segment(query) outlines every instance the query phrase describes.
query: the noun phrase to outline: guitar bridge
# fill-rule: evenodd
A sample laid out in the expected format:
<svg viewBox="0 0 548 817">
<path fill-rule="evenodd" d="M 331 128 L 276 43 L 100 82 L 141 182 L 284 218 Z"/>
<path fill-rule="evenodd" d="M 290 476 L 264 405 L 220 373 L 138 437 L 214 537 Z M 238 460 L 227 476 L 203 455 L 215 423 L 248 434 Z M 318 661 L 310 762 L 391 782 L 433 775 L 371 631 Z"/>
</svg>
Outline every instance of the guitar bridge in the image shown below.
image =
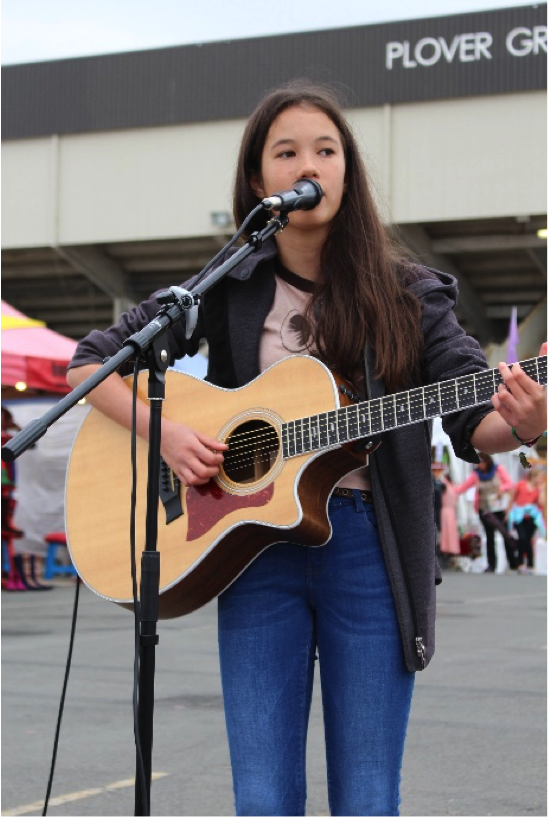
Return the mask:
<svg viewBox="0 0 548 817">
<path fill-rule="evenodd" d="M 179 479 L 165 461 L 161 457 L 160 468 L 160 477 L 159 496 L 165 510 L 166 516 L 166 524 L 169 524 L 184 514 L 182 505 L 180 488 L 181 484 Z"/>
</svg>

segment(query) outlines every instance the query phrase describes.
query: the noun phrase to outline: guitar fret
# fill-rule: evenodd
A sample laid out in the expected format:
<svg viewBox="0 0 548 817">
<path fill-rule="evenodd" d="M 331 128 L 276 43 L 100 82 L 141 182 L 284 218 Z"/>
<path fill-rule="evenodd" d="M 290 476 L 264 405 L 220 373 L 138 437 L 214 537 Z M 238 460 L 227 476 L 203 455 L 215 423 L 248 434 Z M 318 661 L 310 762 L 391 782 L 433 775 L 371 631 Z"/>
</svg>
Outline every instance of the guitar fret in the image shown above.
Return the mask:
<svg viewBox="0 0 548 817">
<path fill-rule="evenodd" d="M 328 444 L 328 431 L 327 424 L 328 426 L 327 413 L 322 414 L 318 415 L 319 439 L 320 448 L 325 448 Z"/>
<path fill-rule="evenodd" d="M 383 428 L 381 412 L 381 401 L 380 397 L 370 401 L 370 417 L 371 433 L 377 433 L 382 432 Z"/>
<path fill-rule="evenodd" d="M 476 386 L 476 395 L 478 399 L 478 402 L 484 402 L 490 399 L 494 392 L 493 385 L 492 387 L 493 376 L 490 370 L 474 374 Z"/>
<path fill-rule="evenodd" d="M 327 414 L 328 422 L 328 442 L 329 446 L 338 444 L 337 412 L 332 411 Z"/>
<path fill-rule="evenodd" d="M 451 381 L 444 381 L 440 386 L 441 413 L 448 413 L 458 408 L 456 401 L 456 391 L 455 387 Z"/>
<path fill-rule="evenodd" d="M 370 407 L 368 403 L 363 403 L 358 406 L 359 428 L 360 436 L 364 437 L 371 434 L 371 428 Z"/>
<path fill-rule="evenodd" d="M 311 446 L 312 450 L 318 449 L 320 448 L 319 429 L 319 419 L 316 414 L 311 420 L 310 430 L 311 442 Z"/>
<path fill-rule="evenodd" d="M 473 375 L 467 375 L 457 379 L 457 385 L 458 407 L 461 409 L 474 405 L 475 399 L 474 379 Z"/>
<path fill-rule="evenodd" d="M 410 412 L 409 393 L 401 393 L 395 395 L 397 426 L 408 424 L 411 421 Z"/>
<path fill-rule="evenodd" d="M 288 453 L 290 457 L 295 455 L 295 440 L 294 421 L 290 421 L 287 425 L 288 431 Z"/>
<path fill-rule="evenodd" d="M 409 392 L 409 414 L 411 422 L 422 420 L 424 420 L 426 416 L 426 411 L 424 395 L 424 388 L 417 388 Z"/>
<path fill-rule="evenodd" d="M 524 361 L 521 365 L 521 367 L 526 374 L 533 379 L 538 381 L 538 366 L 535 366 L 535 361 Z"/>
<path fill-rule="evenodd" d="M 344 407 L 337 412 L 337 417 L 338 439 L 340 443 L 346 442 L 348 439 L 348 426 L 347 409 L 348 408 Z"/>
<path fill-rule="evenodd" d="M 289 458 L 289 444 L 288 427 L 288 423 L 283 423 L 281 428 L 282 450 L 282 454 L 284 458 Z"/>
<path fill-rule="evenodd" d="M 541 357 L 543 358 L 538 358 L 537 360 L 538 382 L 542 385 L 547 385 L 547 361 L 546 356 Z"/>
<path fill-rule="evenodd" d="M 295 454 L 298 455 L 303 453 L 302 423 L 302 420 L 298 419 L 299 420 L 295 420 Z"/>
<path fill-rule="evenodd" d="M 347 407 L 347 419 L 349 440 L 357 439 L 360 437 L 359 424 L 359 409 L 358 405 Z"/>
<path fill-rule="evenodd" d="M 425 418 L 431 418 L 437 416 L 441 413 L 441 406 L 439 396 L 439 390 L 437 384 L 424 387 L 425 401 Z"/>
<path fill-rule="evenodd" d="M 388 395 L 382 399 L 383 421 L 383 430 L 391 429 L 396 427 L 396 411 L 394 395 Z"/>
<path fill-rule="evenodd" d="M 302 436 L 303 452 L 305 453 L 310 452 L 311 448 L 311 444 L 310 429 L 311 418 L 309 417 L 302 420 Z"/>
</svg>

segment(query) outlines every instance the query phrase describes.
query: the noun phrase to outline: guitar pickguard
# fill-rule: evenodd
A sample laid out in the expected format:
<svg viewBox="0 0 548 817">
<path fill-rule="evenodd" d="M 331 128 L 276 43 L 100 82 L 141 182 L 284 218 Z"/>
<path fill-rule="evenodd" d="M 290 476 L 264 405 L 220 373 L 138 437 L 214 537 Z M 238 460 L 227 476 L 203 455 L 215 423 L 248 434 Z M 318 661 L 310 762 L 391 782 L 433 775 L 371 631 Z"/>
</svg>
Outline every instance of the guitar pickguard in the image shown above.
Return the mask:
<svg viewBox="0 0 548 817">
<path fill-rule="evenodd" d="M 186 501 L 188 517 L 187 541 L 193 541 L 208 533 L 219 521 L 237 510 L 253 507 L 261 507 L 266 505 L 272 500 L 274 493 L 274 482 L 255 493 L 251 493 L 243 495 L 226 493 L 215 481 L 211 480 L 207 484 L 199 486 L 188 488 L 186 492 Z"/>
</svg>

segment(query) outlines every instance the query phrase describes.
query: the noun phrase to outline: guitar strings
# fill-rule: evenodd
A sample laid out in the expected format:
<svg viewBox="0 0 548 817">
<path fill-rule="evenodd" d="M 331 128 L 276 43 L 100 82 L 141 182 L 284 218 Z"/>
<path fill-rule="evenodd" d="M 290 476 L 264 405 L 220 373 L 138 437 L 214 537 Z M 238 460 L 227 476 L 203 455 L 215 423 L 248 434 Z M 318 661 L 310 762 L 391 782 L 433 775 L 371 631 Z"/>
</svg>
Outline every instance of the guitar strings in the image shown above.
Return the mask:
<svg viewBox="0 0 548 817">
<path fill-rule="evenodd" d="M 304 418 L 298 418 L 292 422 L 308 423 L 308 428 L 304 428 L 306 433 L 314 423 L 318 424 L 320 415 L 335 412 L 339 415 L 346 410 L 348 422 L 348 413 L 354 409 L 358 415 L 367 409 L 367 414 L 370 419 L 369 426 L 382 418 L 387 410 L 392 410 L 396 413 L 397 409 L 403 407 L 409 415 L 418 407 L 424 408 L 424 400 L 422 395 L 417 395 L 416 399 L 409 399 L 398 404 L 398 397 L 402 395 L 410 394 L 415 391 L 422 391 L 423 386 L 408 393 L 404 392 L 397 393 L 361 403 L 340 408 L 336 408 Z M 276 433 L 272 426 L 267 429 L 256 429 L 252 431 L 242 432 L 234 434 L 229 437 L 229 443 L 237 442 L 238 450 L 243 450 L 247 447 L 252 448 L 260 441 Z M 435 400 L 441 403 L 451 390 L 441 386 L 439 399 Z M 351 418 L 354 424 L 359 425 L 358 419 Z M 428 415 L 422 418 L 428 420 Z"/>
<path fill-rule="evenodd" d="M 424 417 L 424 404 L 423 399 L 411 400 L 404 403 L 393 400 L 389 398 L 378 398 L 374 401 L 367 402 L 366 421 L 370 429 L 364 433 L 376 433 L 398 427 L 398 414 L 405 413 L 405 423 L 412 422 L 411 417 L 413 410 L 420 406 L 422 415 L 416 421 L 429 418 L 428 411 Z M 265 430 L 241 433 L 232 435 L 229 439 L 229 445 L 236 439 L 235 453 L 255 448 L 262 440 L 272 436 L 275 432 L 272 428 L 269 432 Z M 359 429 L 360 422 L 358 418 L 360 414 L 365 411 L 365 407 L 361 409 L 356 405 L 331 410 L 337 412 L 336 424 L 337 426 L 342 413 L 346 412 L 346 424 Z M 292 421 L 301 423 L 300 433 L 314 439 L 313 431 L 315 431 L 318 438 L 318 427 L 320 415 L 329 413 L 324 412 L 317 415 Z M 394 424 L 386 425 L 385 417 L 389 412 L 393 413 Z M 442 402 L 445 395 L 442 390 L 441 398 L 434 403 Z M 358 416 L 348 416 L 353 409 Z M 352 440 L 354 428 L 351 428 L 350 433 Z M 439 411 L 435 410 L 432 416 L 437 416 Z M 327 421 L 329 426 L 333 426 L 333 421 Z M 374 428 L 379 422 L 382 428 Z M 323 434 L 329 429 L 322 429 Z"/>
<path fill-rule="evenodd" d="M 270 456 L 264 456 L 262 457 L 254 457 L 247 459 L 243 458 L 230 463 L 231 467 L 229 472 L 227 472 L 225 466 L 225 472 L 229 473 L 231 475 L 239 471 L 246 470 L 248 466 L 252 465 L 254 466 L 271 462 Z M 275 450 L 271 452 L 265 451 L 266 454 L 277 452 L 276 448 Z"/>
<path fill-rule="evenodd" d="M 225 465 L 230 465 L 232 470 L 240 470 L 250 463 L 267 462 L 266 458 L 255 459 L 257 454 L 264 452 L 269 455 L 279 450 L 277 434 L 276 439 L 272 439 L 276 433 L 272 427 L 268 430 L 264 429 L 232 435 L 229 439 L 229 445 L 237 438 L 237 445 L 230 448 L 225 455 Z M 301 438 L 308 436 L 309 441 L 319 443 L 320 433 L 316 428 L 316 435 L 312 434 L 311 426 L 315 417 L 302 418 L 301 422 L 309 421 L 308 427 L 301 428 Z M 376 421 L 380 421 L 384 414 L 379 403 L 383 398 L 377 398 L 377 403 L 369 413 L 369 426 L 374 425 Z M 348 411 L 359 407 L 355 405 L 333 410 L 339 412 L 346 411 L 347 415 L 346 419 L 348 424 Z M 266 449 L 262 448 L 261 443 L 266 440 L 275 443 L 273 447 Z M 410 412 L 414 406 L 422 405 L 422 400 L 410 404 Z M 353 435 L 351 430 L 348 441 L 359 438 L 359 434 Z M 383 429 L 372 429 L 369 433 L 380 433 Z M 331 429 L 322 429 L 323 434 L 332 433 Z M 359 429 L 359 424 L 357 417 L 353 422 Z M 388 429 L 397 427 L 397 422 Z M 315 415 L 317 423 L 320 415 Z M 375 401 L 370 401 L 370 406 Z M 396 409 L 394 404 L 394 415 Z M 332 422 L 327 424 L 333 426 Z"/>
</svg>

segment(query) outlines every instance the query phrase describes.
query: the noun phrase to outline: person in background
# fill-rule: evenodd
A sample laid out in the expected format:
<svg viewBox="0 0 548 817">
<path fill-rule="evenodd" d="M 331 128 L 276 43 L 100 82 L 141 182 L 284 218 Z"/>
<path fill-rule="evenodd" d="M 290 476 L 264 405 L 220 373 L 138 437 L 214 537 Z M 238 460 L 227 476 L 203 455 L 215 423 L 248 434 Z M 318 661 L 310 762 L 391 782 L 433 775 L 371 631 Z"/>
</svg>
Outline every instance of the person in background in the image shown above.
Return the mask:
<svg viewBox="0 0 548 817">
<path fill-rule="evenodd" d="M 497 571 L 497 558 L 495 540 L 495 531 L 500 532 L 504 539 L 506 553 L 509 566 L 511 570 L 516 570 L 518 566 L 518 560 L 516 550 L 516 543 L 510 535 L 506 528 L 507 493 L 513 488 L 513 483 L 507 471 L 502 465 L 496 463 L 488 453 L 480 452 L 481 461 L 463 483 L 453 488 L 458 496 L 472 487 L 476 487 L 474 502 L 474 507 L 485 530 L 488 567 L 484 572 L 493 573 Z"/>
<path fill-rule="evenodd" d="M 434 494 L 434 511 L 436 528 L 438 533 L 438 545 L 441 539 L 441 528 L 442 520 L 441 516 L 442 500 L 442 495 L 444 490 L 443 475 L 445 468 L 444 464 L 440 462 L 433 462 L 432 467 Z"/>
<path fill-rule="evenodd" d="M 14 564 L 9 568 L 18 590 L 48 590 L 52 587 L 41 582 L 42 567 L 37 556 L 31 553 L 18 552 L 14 545 L 11 558 Z M 17 483 L 17 474 L 15 463 L 6 463 L 2 460 L 2 534 L 14 540 L 23 538 L 25 533 L 13 524 L 13 516 L 16 506 L 16 501 L 13 496 Z M 13 416 L 7 407 L 2 406 L 2 446 L 15 434 L 22 429 L 14 420 Z"/>
<path fill-rule="evenodd" d="M 441 506 L 441 529 L 440 550 L 442 554 L 457 555 L 461 555 L 460 543 L 457 519 L 457 512 L 458 494 L 452 481 L 449 474 L 446 473 L 442 475 L 442 485 L 443 483 Z"/>
<path fill-rule="evenodd" d="M 543 483 L 543 476 L 540 469 L 534 468 L 525 471 L 524 477 L 514 485 L 509 497 L 507 507 L 507 519 L 509 528 L 514 527 L 518 535 L 518 554 L 519 562 L 518 573 L 528 574 L 532 573 L 534 564 L 533 549 L 533 543 L 534 535 L 538 532 L 545 536 L 545 526 L 543 518 L 543 513 L 541 487 Z"/>
<path fill-rule="evenodd" d="M 398 814 L 401 763 L 416 670 L 425 669 L 434 651 L 435 585 L 442 579 L 436 568 L 430 436 L 426 421 L 384 434 L 382 444 L 366 463 L 352 462 L 343 476 L 334 474 L 328 512 L 333 535 L 323 547 L 300 547 L 284 539 L 266 548 L 218 598 L 218 636 L 225 712 L 237 815 L 305 815 L 307 730 L 317 655 L 321 674 L 330 810 L 333 815 Z M 352 383 L 355 394 L 396 391 L 488 369 L 478 342 L 465 334 L 455 318 L 456 282 L 450 276 L 408 261 L 392 243 L 378 213 L 356 139 L 332 89 L 297 80 L 268 94 L 258 105 L 244 129 L 235 178 L 233 208 L 237 226 L 266 198 L 306 178 L 320 185 L 324 194 L 315 209 L 290 212 L 288 225 L 206 295 L 200 305 L 198 323 L 189 341 L 180 322 L 167 332 L 171 357 L 197 353 L 201 337 L 209 341 L 208 381 L 224 388 L 241 388 L 294 352 L 314 355 Z M 442 422 L 459 456 L 477 463 L 476 450 L 503 451 L 518 447 L 511 426 L 528 443 L 545 430 L 546 394 L 519 366 L 499 365 L 502 382 L 491 403 L 448 414 Z M 163 458 L 185 487 L 204 486 L 217 478 L 228 449 L 224 442 L 163 416 L 161 445 Z M 135 331 L 156 317 L 160 303 L 153 295 L 105 332 L 94 331 L 79 344 L 67 375 L 71 386 L 82 382 Z M 117 373 L 103 382 L 89 397 L 91 404 L 127 429 L 131 424 L 131 393 Z M 148 440 L 149 406 L 137 400 L 137 434 Z M 245 235 L 263 228 L 271 216 L 261 209 Z"/>
<path fill-rule="evenodd" d="M 2 486 L 1 495 L 1 515 L 2 531 L 13 538 L 19 538 L 23 535 L 23 531 L 15 527 L 13 523 L 13 515 L 17 501 L 12 497 L 17 485 L 15 463 L 7 463 L 2 460 L 1 465 L 1 482 Z M 13 418 L 13 416 L 7 407 L 2 406 L 1 411 L 1 441 L 2 447 L 16 433 L 21 430 Z"/>
</svg>

